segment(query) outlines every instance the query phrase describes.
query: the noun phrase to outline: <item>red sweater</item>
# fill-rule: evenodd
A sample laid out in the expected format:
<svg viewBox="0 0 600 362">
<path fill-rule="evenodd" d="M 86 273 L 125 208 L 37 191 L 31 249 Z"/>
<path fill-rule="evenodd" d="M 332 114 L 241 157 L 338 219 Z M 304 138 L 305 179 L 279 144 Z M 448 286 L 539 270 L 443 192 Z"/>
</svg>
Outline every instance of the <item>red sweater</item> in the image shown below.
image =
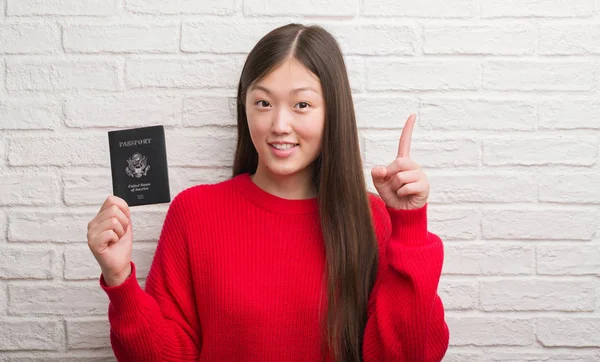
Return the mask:
<svg viewBox="0 0 600 362">
<path fill-rule="evenodd" d="M 255 361 L 265 362 L 324 361 L 320 323 L 326 312 L 325 255 L 316 199 L 288 200 L 270 194 L 256 186 L 247 173 L 217 184 L 191 187 L 175 197 L 168 210 L 144 292 L 138 284 L 134 262 L 131 276 L 120 286 L 107 287 L 101 274 L 99 283 L 108 295 L 111 344 L 118 361 Z M 447 350 L 449 334 L 437 288 L 443 262 L 443 246 L 439 237 L 427 231 L 427 206 L 414 210 L 396 210 L 388 208 L 378 196 L 370 196 L 379 248 L 379 267 L 376 282 L 370 296 L 363 346 L 364 361 L 440 361 Z"/>
</svg>

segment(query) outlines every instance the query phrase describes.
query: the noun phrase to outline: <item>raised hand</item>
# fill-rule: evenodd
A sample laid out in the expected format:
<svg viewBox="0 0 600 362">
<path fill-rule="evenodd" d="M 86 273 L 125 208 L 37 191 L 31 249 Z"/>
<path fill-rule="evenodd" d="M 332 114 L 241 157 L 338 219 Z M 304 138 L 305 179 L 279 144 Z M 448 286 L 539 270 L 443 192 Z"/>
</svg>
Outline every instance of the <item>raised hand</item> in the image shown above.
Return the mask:
<svg viewBox="0 0 600 362">
<path fill-rule="evenodd" d="M 373 168 L 371 172 L 374 185 L 380 196 L 384 201 L 388 207 L 395 209 L 403 209 L 408 210 L 421 208 L 426 204 L 429 194 L 429 183 L 424 173 L 419 165 L 410 159 L 410 150 L 412 134 L 416 119 L 416 115 L 411 114 L 407 120 L 404 127 L 400 138 L 397 156 L 387 167 L 379 166 Z"/>
<path fill-rule="evenodd" d="M 88 234 L 87 232 L 88 245 L 101 268 L 104 279 L 108 286 L 115 286 L 120 284 L 125 281 L 131 272 L 130 260 L 131 258 L 133 238 L 129 207 L 123 199 L 111 195 L 105 200 L 98 213 L 88 224 Z"/>
</svg>

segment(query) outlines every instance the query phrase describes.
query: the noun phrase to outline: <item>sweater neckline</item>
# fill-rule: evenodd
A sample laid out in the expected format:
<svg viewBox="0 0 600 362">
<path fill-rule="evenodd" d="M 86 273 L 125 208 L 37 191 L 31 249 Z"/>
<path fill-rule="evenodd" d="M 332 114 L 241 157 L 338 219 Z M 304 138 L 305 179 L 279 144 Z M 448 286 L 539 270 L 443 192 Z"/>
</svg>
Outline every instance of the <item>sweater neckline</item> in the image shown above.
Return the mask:
<svg viewBox="0 0 600 362">
<path fill-rule="evenodd" d="M 318 210 L 318 197 L 306 199 L 287 199 L 272 194 L 264 190 L 255 184 L 251 178 L 249 172 L 235 176 L 232 180 L 235 188 L 246 198 L 258 206 L 276 213 L 285 214 L 304 214 L 313 213 Z"/>
</svg>

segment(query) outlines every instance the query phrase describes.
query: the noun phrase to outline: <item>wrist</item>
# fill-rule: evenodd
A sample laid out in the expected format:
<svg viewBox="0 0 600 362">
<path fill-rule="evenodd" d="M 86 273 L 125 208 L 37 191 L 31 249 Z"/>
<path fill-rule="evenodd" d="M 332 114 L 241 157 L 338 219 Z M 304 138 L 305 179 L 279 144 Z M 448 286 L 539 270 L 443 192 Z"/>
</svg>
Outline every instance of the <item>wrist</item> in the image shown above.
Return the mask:
<svg viewBox="0 0 600 362">
<path fill-rule="evenodd" d="M 129 263 L 125 269 L 120 273 L 115 274 L 102 272 L 105 283 L 108 287 L 113 287 L 121 285 L 123 283 L 131 276 L 132 272 L 131 264 Z"/>
</svg>

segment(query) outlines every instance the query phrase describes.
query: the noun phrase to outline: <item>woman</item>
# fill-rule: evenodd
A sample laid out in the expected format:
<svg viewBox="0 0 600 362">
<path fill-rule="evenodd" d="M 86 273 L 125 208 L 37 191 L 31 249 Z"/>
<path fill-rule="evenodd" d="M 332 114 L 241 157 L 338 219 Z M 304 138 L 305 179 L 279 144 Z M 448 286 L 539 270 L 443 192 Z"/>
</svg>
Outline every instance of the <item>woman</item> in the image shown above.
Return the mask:
<svg viewBox="0 0 600 362">
<path fill-rule="evenodd" d="M 135 264 L 131 261 L 132 227 L 128 206 L 123 200 L 110 195 L 88 227 L 88 243 L 101 268 L 100 284 L 110 298 L 109 313 L 112 346 L 118 361 L 440 361 L 448 346 L 448 330 L 437 288 L 443 260 L 443 247 L 440 238 L 428 232 L 426 211 L 429 185 L 421 168 L 409 158 L 410 140 L 415 117 L 411 115 L 403 128 L 397 158 L 386 167 L 373 168 L 372 178 L 380 197 L 366 192 L 351 92 L 342 54 L 336 40 L 321 27 L 292 24 L 275 29 L 261 39 L 249 54 L 241 74 L 237 97 L 238 139 L 232 179 L 217 184 L 192 186 L 175 197 L 169 207 L 144 292 L 136 281 Z"/>
</svg>

